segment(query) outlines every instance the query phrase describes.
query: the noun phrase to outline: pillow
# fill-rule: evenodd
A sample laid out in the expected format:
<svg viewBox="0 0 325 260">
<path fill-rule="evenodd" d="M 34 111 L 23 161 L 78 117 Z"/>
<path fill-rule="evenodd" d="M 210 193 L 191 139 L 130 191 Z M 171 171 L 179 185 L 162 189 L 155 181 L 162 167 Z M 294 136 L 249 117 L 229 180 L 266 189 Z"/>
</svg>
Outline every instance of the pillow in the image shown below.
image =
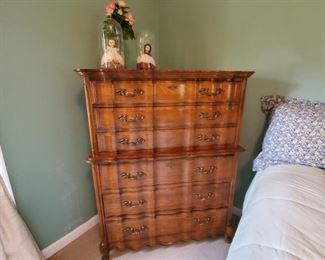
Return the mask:
<svg viewBox="0 0 325 260">
<path fill-rule="evenodd" d="M 285 164 L 298 164 L 321 168 L 325 168 L 325 103 L 292 98 L 286 98 L 284 102 L 275 108 L 271 121 L 264 138 L 261 152 L 254 161 L 253 166 L 253 171 L 260 171 L 272 165 Z"/>
</svg>

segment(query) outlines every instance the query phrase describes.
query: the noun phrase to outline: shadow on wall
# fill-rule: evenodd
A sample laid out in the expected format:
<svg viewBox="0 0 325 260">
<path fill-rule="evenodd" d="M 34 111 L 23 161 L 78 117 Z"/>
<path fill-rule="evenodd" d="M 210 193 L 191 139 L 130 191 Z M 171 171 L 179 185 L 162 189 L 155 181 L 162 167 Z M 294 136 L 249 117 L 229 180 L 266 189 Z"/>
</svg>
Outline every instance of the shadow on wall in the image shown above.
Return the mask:
<svg viewBox="0 0 325 260">
<path fill-rule="evenodd" d="M 247 150 L 245 152 L 240 154 L 239 157 L 238 171 L 234 204 L 237 207 L 242 208 L 242 206 L 246 192 L 255 174 L 252 170 L 253 161 L 262 149 L 262 143 L 267 127 L 266 117 L 261 110 L 260 98 L 263 96 L 272 95 L 279 95 L 289 96 L 292 91 L 296 88 L 296 86 L 288 82 L 277 81 L 259 78 L 254 78 L 254 74 L 251 79 L 248 80 L 243 117 L 242 121 L 241 138 L 240 144 Z"/>
</svg>

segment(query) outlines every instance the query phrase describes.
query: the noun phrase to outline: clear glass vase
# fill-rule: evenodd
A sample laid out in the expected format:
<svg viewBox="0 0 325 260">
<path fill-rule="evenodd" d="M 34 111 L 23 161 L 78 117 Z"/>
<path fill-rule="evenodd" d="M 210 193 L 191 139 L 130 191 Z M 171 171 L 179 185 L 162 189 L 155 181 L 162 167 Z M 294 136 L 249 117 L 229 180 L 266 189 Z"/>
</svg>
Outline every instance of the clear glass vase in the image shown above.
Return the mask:
<svg viewBox="0 0 325 260">
<path fill-rule="evenodd" d="M 125 68 L 124 51 L 123 34 L 122 29 L 119 23 L 111 17 L 107 15 L 107 18 L 102 22 L 101 27 L 101 67 L 104 68 L 117 70 Z"/>
<path fill-rule="evenodd" d="M 151 32 L 147 31 L 144 31 L 137 34 L 137 69 L 142 70 L 152 70 L 156 68 L 156 64 L 154 58 L 154 53 L 155 49 L 154 42 L 154 36 Z"/>
</svg>

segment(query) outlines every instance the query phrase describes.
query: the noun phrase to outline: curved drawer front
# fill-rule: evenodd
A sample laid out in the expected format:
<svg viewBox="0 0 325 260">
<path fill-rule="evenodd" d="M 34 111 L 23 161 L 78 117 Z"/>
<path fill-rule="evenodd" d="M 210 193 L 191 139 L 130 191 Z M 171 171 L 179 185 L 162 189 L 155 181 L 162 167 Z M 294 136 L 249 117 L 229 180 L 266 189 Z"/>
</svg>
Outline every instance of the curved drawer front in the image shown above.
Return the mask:
<svg viewBox="0 0 325 260">
<path fill-rule="evenodd" d="M 204 148 L 206 147 L 231 146 L 235 145 L 236 137 L 236 127 L 230 127 L 228 128 L 209 128 L 192 130 L 194 129 L 175 129 L 165 130 L 145 131 L 123 132 L 115 132 L 97 133 L 97 138 L 98 152 L 121 151 L 149 150 L 154 148 L 157 149 L 166 149 L 173 148 L 190 149 L 193 147 Z"/>
<path fill-rule="evenodd" d="M 192 233 L 191 235 L 193 239 L 201 239 L 208 236 L 214 236 L 223 233 L 226 225 L 227 215 L 227 208 L 223 208 L 221 209 L 213 209 L 202 211 L 193 211 L 192 214 L 191 224 L 192 226 L 191 231 L 192 229 Z"/>
<path fill-rule="evenodd" d="M 120 242 L 124 241 L 125 245 L 121 244 L 120 243 L 120 247 L 124 247 L 135 248 L 139 247 L 142 243 L 140 241 L 147 238 L 156 236 L 155 225 L 155 218 L 151 217 L 144 217 L 142 218 L 128 219 L 124 220 L 120 219 L 115 221 L 108 221 L 105 223 L 108 236 L 109 242 Z M 130 240 L 140 240 L 139 244 L 129 243 Z"/>
<path fill-rule="evenodd" d="M 101 185 L 103 191 L 113 189 L 117 190 L 119 189 L 123 189 L 138 188 L 146 186 L 153 186 L 153 164 L 152 160 L 150 161 L 130 163 L 117 163 L 108 165 L 99 165 L 99 170 Z"/>
<path fill-rule="evenodd" d="M 155 86 L 155 90 L 154 99 L 156 103 L 168 103 L 189 102 L 195 102 L 196 98 L 196 81 L 158 81 Z"/>
<path fill-rule="evenodd" d="M 109 194 L 103 194 L 104 212 L 104 216 L 107 218 L 114 216 L 129 214 L 133 214 L 148 213 L 153 212 L 155 208 L 154 201 L 154 192 L 151 190 L 145 190 L 147 191 L 129 192 L 118 194 L 119 193 Z"/>
<path fill-rule="evenodd" d="M 239 106 L 237 105 L 219 105 L 215 106 L 198 106 L 195 112 L 195 125 L 198 127 L 207 127 L 228 126 L 236 126 L 238 121 L 239 110 Z"/>
<path fill-rule="evenodd" d="M 230 127 L 228 128 L 215 128 L 197 129 L 195 130 L 195 134 L 193 138 L 194 140 L 193 145 L 197 147 L 213 146 L 217 148 L 219 146 L 234 146 L 236 141 L 236 132 L 237 128 L 235 127 Z"/>
<path fill-rule="evenodd" d="M 130 103 L 149 104 L 153 103 L 153 85 L 151 81 L 114 81 L 112 82 L 101 82 L 91 83 L 92 94 L 93 98 L 92 100 L 93 104 L 103 105 L 104 104 L 126 104 Z"/>
<path fill-rule="evenodd" d="M 153 136 L 152 131 L 138 131 L 136 132 L 126 132 L 108 133 L 110 132 L 104 133 L 97 133 L 97 143 L 99 152 L 122 151 L 129 151 L 140 150 L 153 149 Z"/>
<path fill-rule="evenodd" d="M 223 207 L 227 207 L 228 203 L 230 188 L 230 184 L 228 183 L 224 183 L 220 184 L 198 185 L 192 186 L 192 195 L 191 193 L 192 201 L 192 208 L 195 209 L 219 208 Z"/>
<path fill-rule="evenodd" d="M 232 177 L 233 173 L 233 167 L 235 160 L 235 156 L 217 156 L 213 157 L 199 157 L 194 159 L 191 168 L 192 182 L 209 182 L 230 181 Z"/>
<path fill-rule="evenodd" d="M 165 129 L 182 128 L 189 127 L 193 126 L 194 122 L 194 116 L 196 108 L 195 106 L 177 106 L 173 107 L 155 107 L 154 110 L 154 124 L 155 128 L 160 129 Z"/>
<path fill-rule="evenodd" d="M 189 210 L 191 207 L 191 186 L 185 185 L 184 186 L 175 188 L 168 187 L 164 188 L 159 188 L 155 191 L 155 195 L 156 201 L 155 200 L 156 210 L 159 211 L 165 211 L 178 210 L 176 211 L 185 210 Z"/>
<path fill-rule="evenodd" d="M 95 121 L 96 130 L 98 131 L 109 130 L 107 131 L 122 130 L 148 128 L 152 128 L 152 107 L 131 107 L 129 108 L 98 108 L 94 109 Z"/>
<path fill-rule="evenodd" d="M 197 101 L 200 102 L 240 102 L 241 98 L 242 87 L 243 83 L 241 82 L 228 82 L 206 81 L 201 81 L 198 83 L 197 94 Z"/>
</svg>

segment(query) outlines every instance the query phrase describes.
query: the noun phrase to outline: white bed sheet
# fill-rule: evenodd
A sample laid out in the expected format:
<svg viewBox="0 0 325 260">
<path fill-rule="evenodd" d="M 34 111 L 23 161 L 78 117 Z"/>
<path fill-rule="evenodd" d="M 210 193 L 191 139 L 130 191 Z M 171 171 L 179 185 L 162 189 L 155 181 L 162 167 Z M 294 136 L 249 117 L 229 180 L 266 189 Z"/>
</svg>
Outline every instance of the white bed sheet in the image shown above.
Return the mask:
<svg viewBox="0 0 325 260">
<path fill-rule="evenodd" d="M 228 254 L 227 260 L 240 259 L 304 259 L 308 260 L 319 259 L 325 259 L 325 171 L 323 170 L 311 167 L 298 165 L 278 165 L 269 167 L 265 170 L 257 173 L 246 195 L 243 210 L 243 214 Z"/>
</svg>

